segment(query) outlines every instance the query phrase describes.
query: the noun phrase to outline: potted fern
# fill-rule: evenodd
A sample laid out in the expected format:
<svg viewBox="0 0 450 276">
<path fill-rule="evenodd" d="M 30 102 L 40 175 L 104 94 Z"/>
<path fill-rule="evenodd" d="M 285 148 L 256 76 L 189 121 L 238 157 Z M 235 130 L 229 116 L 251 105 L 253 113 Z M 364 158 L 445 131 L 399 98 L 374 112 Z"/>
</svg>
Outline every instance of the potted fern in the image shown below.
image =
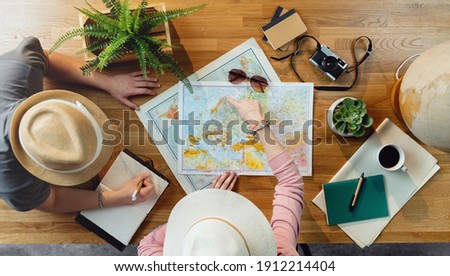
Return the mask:
<svg viewBox="0 0 450 276">
<path fill-rule="evenodd" d="M 332 104 L 328 113 L 327 121 L 330 127 L 335 133 L 340 135 L 344 137 L 361 137 L 365 134 L 365 130 L 370 127 L 373 123 L 373 118 L 368 115 L 365 102 L 359 99 L 348 97 L 343 98 L 339 99 Z"/>
<path fill-rule="evenodd" d="M 87 39 L 86 47 L 76 54 L 81 54 L 89 52 L 95 54 L 95 58 L 87 61 L 85 65 L 80 68 L 85 76 L 96 70 L 101 71 L 110 64 L 131 54 L 138 60 L 140 68 L 144 76 L 147 77 L 147 69 L 152 68 L 155 74 L 164 73 L 165 67 L 170 71 L 192 91 L 190 83 L 186 77 L 183 70 L 175 60 L 163 48 L 174 47 L 166 42 L 152 35 L 151 30 L 158 27 L 171 20 L 190 14 L 203 8 L 205 5 L 167 11 L 154 10 L 151 12 L 146 12 L 147 0 L 142 0 L 135 10 L 130 8 L 130 4 L 128 0 L 101 0 L 108 10 L 108 14 L 99 11 L 86 2 L 89 8 L 77 8 L 81 13 L 88 18 L 88 23 L 81 27 L 69 31 L 60 37 L 49 51 L 51 53 L 61 46 L 64 42 L 75 37 L 83 37 Z"/>
</svg>

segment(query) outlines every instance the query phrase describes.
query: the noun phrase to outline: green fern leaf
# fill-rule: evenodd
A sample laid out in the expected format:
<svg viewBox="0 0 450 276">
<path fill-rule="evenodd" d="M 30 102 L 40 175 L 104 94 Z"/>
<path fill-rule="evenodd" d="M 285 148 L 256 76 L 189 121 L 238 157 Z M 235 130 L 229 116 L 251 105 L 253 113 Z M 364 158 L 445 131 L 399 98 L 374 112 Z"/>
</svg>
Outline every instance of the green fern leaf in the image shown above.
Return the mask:
<svg viewBox="0 0 450 276">
<path fill-rule="evenodd" d="M 160 62 L 162 62 L 168 70 L 172 72 L 188 89 L 191 93 L 193 93 L 193 89 L 191 84 L 184 73 L 184 72 L 177 62 L 173 59 L 173 57 L 164 52 L 162 49 L 153 49 L 155 50 L 155 54 Z"/>
<path fill-rule="evenodd" d="M 178 9 L 167 11 L 159 11 L 151 13 L 144 17 L 141 29 L 146 30 L 150 30 L 162 23 L 182 17 L 190 14 L 204 8 L 207 5 L 203 4 L 205 5 L 196 6 L 183 9 Z"/>
<path fill-rule="evenodd" d="M 129 33 L 131 33 L 131 27 L 132 23 L 129 2 L 128 0 L 124 0 L 123 5 L 122 3 L 121 9 L 118 14 L 119 28 L 121 31 L 125 31 Z"/>
<path fill-rule="evenodd" d="M 109 42 L 107 41 L 101 40 L 97 40 L 88 45 L 87 46 L 87 47 L 77 52 L 76 54 L 93 53 L 97 52 L 95 51 L 104 50 L 109 44 Z"/>
<path fill-rule="evenodd" d="M 117 6 L 117 4 L 120 4 L 120 1 L 118 0 L 102 0 L 102 1 L 106 8 L 107 7 L 109 9 L 113 8 Z"/>
<path fill-rule="evenodd" d="M 111 40 L 116 35 L 102 28 L 102 26 L 97 25 L 93 24 L 95 25 L 88 25 L 84 26 L 84 31 L 82 35 L 86 37 L 93 37 L 100 38 L 104 40 Z"/>
<path fill-rule="evenodd" d="M 61 46 L 61 44 L 70 39 L 79 36 L 86 36 L 100 38 L 104 41 L 109 39 L 111 35 L 111 33 L 105 30 L 99 26 L 97 25 L 88 25 L 83 28 L 79 28 L 69 31 L 58 39 L 49 51 L 49 53 L 53 52 L 54 51 Z"/>
<path fill-rule="evenodd" d="M 115 39 L 111 41 L 110 45 L 101 52 L 98 57 L 100 61 L 98 65 L 98 68 L 100 71 L 105 67 L 112 61 L 114 60 L 113 57 L 114 57 L 116 53 L 120 53 L 120 51 L 127 50 L 121 47 L 127 42 L 128 38 L 129 40 L 132 36 L 132 34 L 126 34 L 128 35 L 124 35 L 116 37 Z"/>
<path fill-rule="evenodd" d="M 135 37 L 134 39 L 136 43 L 137 47 L 142 54 L 146 60 L 145 64 L 147 65 L 144 67 L 141 66 L 141 70 L 143 73 L 147 71 L 147 66 L 153 68 L 155 74 L 158 74 L 158 72 L 163 73 L 163 64 L 160 63 L 158 59 L 154 54 L 153 50 L 146 41 L 142 39 L 139 37 Z"/>
<path fill-rule="evenodd" d="M 94 12 L 92 12 L 84 8 L 83 9 L 75 8 L 81 13 L 85 15 L 90 19 L 97 23 L 98 25 L 111 32 L 115 32 L 120 28 L 119 23 L 119 21 L 99 12 L 100 13 Z"/>
<path fill-rule="evenodd" d="M 140 19 L 142 12 L 147 4 L 147 1 L 143 0 L 137 8 L 133 11 L 131 19 L 132 27 L 132 32 L 136 34 L 139 32 L 140 22 L 141 22 Z"/>
<path fill-rule="evenodd" d="M 97 66 L 98 66 L 99 60 L 97 57 L 96 59 L 89 61 L 84 65 L 81 67 L 80 68 L 82 71 L 84 76 L 90 75 L 92 71 L 96 70 Z"/>
<path fill-rule="evenodd" d="M 146 53 L 145 49 L 141 48 L 138 44 L 134 47 L 133 51 L 138 59 L 139 65 L 143 74 L 144 78 L 147 78 L 147 68 Z"/>
<path fill-rule="evenodd" d="M 105 6 L 105 7 L 109 9 L 112 17 L 115 18 L 117 18 L 117 10 L 120 10 L 121 8 L 121 4 L 120 0 L 102 0 L 102 1 Z"/>
<path fill-rule="evenodd" d="M 129 54 L 133 52 L 132 51 L 126 48 L 120 48 L 118 51 L 111 53 L 110 58 L 109 57 L 110 62 L 123 58 L 124 56 Z"/>
<path fill-rule="evenodd" d="M 102 26 L 97 25 L 93 24 L 95 25 L 88 25 L 84 27 L 84 31 L 82 35 L 84 36 L 91 37 L 100 38 L 104 40 L 110 40 L 115 36 L 112 33 L 102 28 Z"/>
<path fill-rule="evenodd" d="M 143 38 L 149 42 L 150 44 L 154 44 L 154 45 L 166 47 L 175 48 L 175 46 L 169 44 L 150 35 L 143 35 L 142 38 Z"/>
<path fill-rule="evenodd" d="M 61 46 L 61 44 L 70 39 L 78 36 L 82 36 L 83 35 L 85 31 L 84 28 L 79 28 L 69 31 L 63 35 L 59 38 L 58 39 L 49 51 L 49 53 L 53 52 L 54 51 Z"/>
<path fill-rule="evenodd" d="M 95 15 L 96 14 L 108 17 L 108 18 L 112 18 L 111 17 L 106 15 L 102 12 L 93 7 L 89 2 L 85 1 L 85 4 L 91 9 L 91 13 L 92 11 Z M 87 10 L 86 8 L 85 10 Z"/>
<path fill-rule="evenodd" d="M 92 72 L 97 70 L 100 71 L 104 68 L 100 66 L 100 60 L 98 57 L 95 59 L 90 61 L 86 64 L 79 68 L 83 71 L 83 75 L 90 75 Z M 111 57 L 110 60 L 115 60 L 123 58 L 123 57 L 131 52 L 131 51 L 124 49 L 122 51 L 114 53 Z"/>
</svg>

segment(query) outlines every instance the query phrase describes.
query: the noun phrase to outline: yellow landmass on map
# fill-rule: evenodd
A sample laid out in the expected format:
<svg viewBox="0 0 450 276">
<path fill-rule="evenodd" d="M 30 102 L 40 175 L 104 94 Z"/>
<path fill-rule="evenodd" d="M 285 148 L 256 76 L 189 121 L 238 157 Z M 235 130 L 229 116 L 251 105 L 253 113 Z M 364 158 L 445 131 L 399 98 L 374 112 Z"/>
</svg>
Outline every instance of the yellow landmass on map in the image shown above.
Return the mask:
<svg viewBox="0 0 450 276">
<path fill-rule="evenodd" d="M 254 156 L 254 154 L 250 152 L 245 152 L 245 163 L 248 167 L 250 169 L 256 170 L 260 170 L 264 168 L 264 164 Z"/>
<path fill-rule="evenodd" d="M 184 156 L 189 158 L 193 158 L 197 157 L 202 153 L 206 154 L 209 151 L 202 149 L 186 149 L 184 152 Z"/>
<path fill-rule="evenodd" d="M 210 111 L 211 115 L 218 111 L 218 110 L 220 106 L 223 102 L 225 98 L 226 97 L 222 97 L 218 102 L 216 106 Z"/>
<path fill-rule="evenodd" d="M 250 140 L 245 142 L 244 143 L 238 142 L 233 145 L 232 145 L 231 149 L 235 151 L 239 151 L 243 149 L 245 145 L 246 146 L 250 146 L 254 147 L 257 151 L 263 152 L 264 150 L 260 142 L 256 143 L 254 140 Z"/>
</svg>

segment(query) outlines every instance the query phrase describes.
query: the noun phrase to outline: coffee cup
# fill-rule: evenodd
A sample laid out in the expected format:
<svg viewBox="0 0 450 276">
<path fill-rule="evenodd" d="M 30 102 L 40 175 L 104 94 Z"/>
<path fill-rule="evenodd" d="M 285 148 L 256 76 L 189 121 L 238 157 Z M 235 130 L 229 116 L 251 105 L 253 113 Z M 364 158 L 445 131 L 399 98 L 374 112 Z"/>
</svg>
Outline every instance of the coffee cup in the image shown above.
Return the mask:
<svg viewBox="0 0 450 276">
<path fill-rule="evenodd" d="M 380 166 L 384 169 L 388 171 L 396 171 L 400 169 L 404 172 L 406 172 L 407 168 L 404 164 L 405 160 L 405 156 L 404 152 L 401 147 L 395 144 L 386 144 L 379 149 L 377 156 L 377 160 Z"/>
</svg>

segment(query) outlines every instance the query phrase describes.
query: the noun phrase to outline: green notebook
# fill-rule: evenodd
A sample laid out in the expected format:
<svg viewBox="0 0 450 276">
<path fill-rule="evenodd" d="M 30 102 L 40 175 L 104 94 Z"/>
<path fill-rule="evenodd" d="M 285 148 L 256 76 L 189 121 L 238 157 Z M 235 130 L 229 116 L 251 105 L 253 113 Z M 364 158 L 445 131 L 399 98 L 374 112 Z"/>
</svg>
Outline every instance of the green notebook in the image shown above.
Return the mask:
<svg viewBox="0 0 450 276">
<path fill-rule="evenodd" d="M 342 181 L 323 184 L 324 197 L 326 208 L 328 226 L 343 223 L 375 218 L 384 217 L 389 215 L 388 209 L 383 175 L 379 175 L 369 176 L 365 178 L 360 190 L 356 204 L 351 211 L 349 207 L 358 182 L 359 178 L 351 179 Z"/>
</svg>

